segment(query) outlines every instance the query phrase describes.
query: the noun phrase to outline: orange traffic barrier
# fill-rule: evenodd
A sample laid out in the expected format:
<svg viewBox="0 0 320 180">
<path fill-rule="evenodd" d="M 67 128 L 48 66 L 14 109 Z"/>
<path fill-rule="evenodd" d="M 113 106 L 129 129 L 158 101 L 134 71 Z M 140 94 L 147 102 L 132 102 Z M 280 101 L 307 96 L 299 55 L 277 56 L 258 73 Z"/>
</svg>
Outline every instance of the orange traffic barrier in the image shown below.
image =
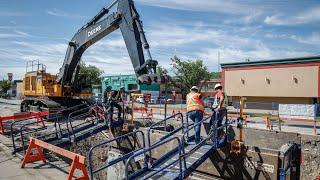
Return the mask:
<svg viewBox="0 0 320 180">
<path fill-rule="evenodd" d="M 146 108 L 142 110 L 142 112 L 141 116 L 144 117 L 150 118 L 151 117 L 152 119 L 153 115 L 153 111 L 152 108 L 149 110 Z"/>
<path fill-rule="evenodd" d="M 229 114 L 226 116 L 230 117 L 239 118 L 240 116 L 240 114 Z M 249 115 L 243 115 L 243 119 L 246 120 L 251 116 Z"/>
<path fill-rule="evenodd" d="M 153 117 L 153 111 L 151 107 L 150 111 L 147 107 L 134 107 L 133 110 L 136 111 L 141 111 L 141 115 L 142 119 L 144 117 Z"/>
<path fill-rule="evenodd" d="M 81 170 L 83 174 L 83 176 L 76 179 L 89 180 L 89 178 L 87 170 L 85 164 L 85 157 L 81 155 L 75 153 L 64 149 L 34 138 L 30 138 L 30 143 L 27 150 L 22 162 L 21 167 L 22 168 L 24 168 L 27 163 L 31 163 L 33 162 L 42 160 L 44 164 L 46 161 L 45 157 L 43 153 L 43 149 L 46 149 L 70 159 L 73 160 L 73 161 L 70 168 L 68 176 L 68 180 L 70 180 L 73 178 L 74 172 L 77 169 Z"/>
<path fill-rule="evenodd" d="M 37 120 L 37 124 L 38 126 L 40 122 L 43 125 L 41 126 L 45 126 L 43 116 L 45 116 L 49 115 L 49 113 L 48 111 L 45 111 L 41 112 L 31 112 L 21 113 L 11 116 L 5 116 L 1 117 L 0 115 L 0 133 L 3 134 L 5 133 L 5 129 L 3 125 L 3 122 L 6 121 L 25 120 L 24 119 L 36 118 Z"/>
<path fill-rule="evenodd" d="M 268 124 L 271 130 L 271 122 L 275 120 L 277 120 L 279 123 L 279 128 L 281 132 L 281 121 L 296 122 L 302 122 L 308 124 L 313 124 L 313 131 L 314 135 L 317 135 L 317 120 L 304 119 L 298 118 L 288 118 L 277 116 L 263 116 L 264 120 L 265 118 L 267 130 L 268 128 Z"/>
</svg>

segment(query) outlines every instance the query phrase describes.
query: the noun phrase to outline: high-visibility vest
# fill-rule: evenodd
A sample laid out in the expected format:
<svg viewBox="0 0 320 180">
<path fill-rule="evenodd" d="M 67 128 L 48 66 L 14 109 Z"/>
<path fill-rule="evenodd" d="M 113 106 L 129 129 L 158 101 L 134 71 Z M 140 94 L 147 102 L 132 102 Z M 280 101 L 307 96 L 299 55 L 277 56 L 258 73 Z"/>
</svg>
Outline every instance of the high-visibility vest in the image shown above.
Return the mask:
<svg viewBox="0 0 320 180">
<path fill-rule="evenodd" d="M 203 113 L 204 111 L 204 103 L 200 100 L 200 96 L 201 96 L 199 93 L 191 92 L 187 95 L 187 112 L 198 110 L 202 111 Z"/>
<path fill-rule="evenodd" d="M 112 100 L 116 102 L 120 102 L 121 100 L 121 96 L 120 91 L 115 91 L 112 93 L 114 93 L 112 97 Z"/>
</svg>

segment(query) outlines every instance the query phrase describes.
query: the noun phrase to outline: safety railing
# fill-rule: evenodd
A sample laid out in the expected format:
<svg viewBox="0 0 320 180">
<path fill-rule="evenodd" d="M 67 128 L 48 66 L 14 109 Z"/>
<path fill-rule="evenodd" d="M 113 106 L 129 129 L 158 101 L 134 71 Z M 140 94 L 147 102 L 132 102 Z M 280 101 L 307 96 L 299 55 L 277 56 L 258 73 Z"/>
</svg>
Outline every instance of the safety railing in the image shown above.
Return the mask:
<svg viewBox="0 0 320 180">
<path fill-rule="evenodd" d="M 87 156 L 88 156 L 89 164 L 89 171 L 90 179 L 94 179 L 94 174 L 103 170 L 115 164 L 123 161 L 127 159 L 134 154 L 144 148 L 145 148 L 145 137 L 143 132 L 139 130 L 136 131 L 132 132 L 131 132 L 121 136 L 119 136 L 113 139 L 102 142 L 90 148 L 90 149 Z M 93 151 L 99 147 L 110 144 L 112 142 L 120 140 L 125 138 L 132 137 L 137 138 L 138 134 L 141 134 L 141 139 L 143 143 L 141 147 L 137 149 L 123 155 L 114 160 L 112 160 L 108 162 L 102 166 L 94 170 L 93 168 L 92 161 Z"/>
<path fill-rule="evenodd" d="M 14 120 L 10 125 L 10 138 L 11 136 L 13 150 L 12 151 L 13 154 L 24 149 L 25 149 L 25 142 L 23 138 L 21 138 L 21 129 L 25 130 L 28 125 L 36 125 L 27 129 L 30 133 L 29 134 L 33 133 L 38 132 L 47 128 L 47 122 L 51 121 L 53 119 L 44 118 L 48 116 L 47 112 L 38 112 L 36 113 L 28 113 L 25 119 Z M 43 116 L 33 116 L 34 114 L 41 115 Z"/>
<path fill-rule="evenodd" d="M 76 127 L 79 127 L 85 124 L 91 125 L 92 126 L 94 125 L 94 121 L 90 121 L 89 123 L 85 121 L 81 123 L 77 124 L 74 126 L 72 122 L 75 120 L 77 120 L 88 117 L 91 115 L 92 115 L 91 109 L 92 107 L 90 106 L 85 108 L 84 108 L 74 111 L 68 115 L 67 122 L 66 122 L 68 137 L 71 142 L 71 136 L 73 136 L 75 140 L 76 139 L 76 135 L 75 130 Z M 59 122 L 59 124 L 59 129 L 61 126 Z"/>
<path fill-rule="evenodd" d="M 150 178 L 155 175 L 178 163 L 179 165 L 179 179 L 182 179 L 183 172 L 182 169 L 182 161 L 181 157 L 183 153 L 183 148 L 181 142 L 181 140 L 177 137 L 173 137 L 166 139 L 155 144 L 147 148 L 136 152 L 131 156 L 128 158 L 125 164 L 125 177 L 127 180 L 132 179 L 136 179 L 137 177 L 138 176 L 147 171 L 151 171 L 152 173 L 142 178 L 146 179 Z M 147 153 L 161 146 L 170 142 L 172 141 L 177 141 L 178 145 L 178 151 L 179 157 L 171 162 L 166 164 L 162 167 L 158 168 L 152 167 L 148 167 L 147 158 Z M 143 154 L 144 156 L 144 166 L 141 170 L 136 172 L 132 174 L 129 174 L 129 165 L 135 157 L 142 155 Z M 152 159 L 152 156 L 148 157 Z"/>
<path fill-rule="evenodd" d="M 205 118 L 204 118 L 200 121 L 196 123 L 192 123 L 190 126 L 186 121 L 187 127 L 188 128 L 184 129 L 184 130 L 182 138 L 183 147 L 185 148 L 186 145 L 193 144 L 193 143 L 189 143 L 190 138 L 189 131 L 190 131 L 196 127 L 194 126 L 200 125 L 204 122 L 210 119 L 210 123 L 211 127 L 207 137 L 204 138 L 198 143 L 195 142 L 194 144 L 195 146 L 183 155 L 183 161 L 185 170 L 187 167 L 186 163 L 186 159 L 194 153 L 209 140 L 212 139 L 213 141 L 213 145 L 211 145 L 215 148 L 221 147 L 221 145 L 225 144 L 225 143 L 227 139 L 227 127 L 231 125 L 228 123 L 227 110 L 225 110 L 224 114 L 226 120 L 224 124 L 219 127 L 217 127 L 217 125 L 218 113 L 213 113 L 215 114 L 209 117 Z M 224 140 L 221 144 L 219 139 L 218 132 L 225 128 L 226 133 L 224 139 Z M 213 121 L 212 123 L 212 117 L 215 116 Z"/>
<path fill-rule="evenodd" d="M 29 129 L 28 127 L 38 123 L 39 122 L 32 122 L 25 124 L 21 126 L 19 131 L 21 143 L 22 145 L 22 149 L 25 153 L 27 144 L 26 145 L 25 137 L 26 139 L 30 138 L 26 135 L 35 136 L 34 133 L 37 133 L 37 139 L 40 139 L 48 142 L 49 141 L 54 140 L 59 138 L 58 135 L 58 131 L 56 121 L 55 121 L 53 125 L 49 126 L 46 126 L 42 128 L 33 129 L 35 128 Z M 52 132 L 48 132 L 48 130 L 52 127 L 54 127 L 54 131 Z M 43 122 L 48 121 L 50 120 L 43 120 Z M 43 132 L 42 136 L 41 133 L 41 132 Z M 53 134 L 53 138 L 52 136 Z M 50 137 L 52 138 L 49 138 Z"/>
<path fill-rule="evenodd" d="M 181 126 L 177 128 L 165 135 L 166 136 L 161 137 L 160 141 L 157 142 L 159 142 L 167 138 L 172 136 L 174 134 L 182 130 L 183 130 L 184 126 L 183 128 L 183 115 L 182 113 L 178 113 L 176 114 L 171 116 L 155 123 L 151 125 L 148 129 L 147 135 L 148 145 L 149 146 L 151 146 L 151 138 L 150 134 L 152 130 L 153 130 L 160 126 L 158 125 L 164 124 L 163 126 L 165 130 L 167 122 L 167 121 L 171 119 L 173 119 L 177 116 L 181 116 L 182 121 L 180 122 L 182 122 Z M 151 150 L 149 153 L 150 157 L 151 155 Z"/>
<path fill-rule="evenodd" d="M 292 166 L 293 161 L 292 160 L 293 153 L 295 145 L 290 143 L 283 145 L 280 149 L 279 157 L 280 161 L 279 174 L 279 180 L 283 180 L 287 179 L 287 175 L 290 175 L 290 172 L 288 172 Z"/>
<path fill-rule="evenodd" d="M 84 104 L 79 105 L 59 110 L 56 116 L 52 119 L 43 119 L 42 123 L 54 120 L 54 123 L 45 127 L 37 128 L 31 127 L 34 125 L 40 123 L 40 121 L 36 121 L 22 124 L 19 129 L 19 133 L 20 137 L 19 142 L 19 148 L 16 141 L 17 136 L 12 132 L 11 136 L 13 147 L 13 155 L 21 151 L 25 152 L 27 147 L 28 143 L 27 139 L 31 136 L 35 136 L 40 139 L 46 142 L 50 142 L 61 139 L 67 137 L 69 138 L 69 142 L 71 142 L 71 138 L 70 136 L 81 130 L 87 127 L 77 129 L 76 131 L 70 130 L 67 123 L 71 123 L 72 119 L 71 112 L 75 112 L 74 110 L 76 110 L 75 114 L 84 110 L 85 109 L 89 109 L 88 105 Z M 13 132 L 13 128 L 19 121 L 15 122 L 11 124 L 11 131 Z M 62 124 L 66 124 L 67 128 L 61 128 Z M 88 122 L 83 122 L 74 127 L 87 123 Z M 78 118 L 82 117 L 78 114 L 74 117 Z M 51 132 L 47 130 L 50 129 L 52 128 L 55 129 Z M 89 114 L 87 110 L 86 114 Z"/>
</svg>

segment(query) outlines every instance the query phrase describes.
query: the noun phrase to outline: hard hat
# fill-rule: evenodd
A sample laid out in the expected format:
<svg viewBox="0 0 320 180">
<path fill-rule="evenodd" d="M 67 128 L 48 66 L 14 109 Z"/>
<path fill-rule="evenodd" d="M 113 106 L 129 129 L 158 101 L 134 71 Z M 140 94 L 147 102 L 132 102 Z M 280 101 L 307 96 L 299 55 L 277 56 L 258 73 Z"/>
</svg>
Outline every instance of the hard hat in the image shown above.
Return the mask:
<svg viewBox="0 0 320 180">
<path fill-rule="evenodd" d="M 196 86 L 192 86 L 190 90 L 198 90 L 198 87 Z"/>
<path fill-rule="evenodd" d="M 215 89 L 220 88 L 218 87 L 222 87 L 223 86 L 219 83 L 217 83 L 214 88 Z"/>
</svg>

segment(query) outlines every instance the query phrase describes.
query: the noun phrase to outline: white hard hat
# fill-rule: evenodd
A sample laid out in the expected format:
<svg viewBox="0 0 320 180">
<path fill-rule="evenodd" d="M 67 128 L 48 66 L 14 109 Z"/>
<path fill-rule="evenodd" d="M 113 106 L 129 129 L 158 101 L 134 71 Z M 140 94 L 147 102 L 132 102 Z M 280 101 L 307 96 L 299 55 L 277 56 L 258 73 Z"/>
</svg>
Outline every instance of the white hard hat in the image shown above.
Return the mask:
<svg viewBox="0 0 320 180">
<path fill-rule="evenodd" d="M 217 83 L 214 88 L 215 89 L 219 87 L 221 87 L 223 86 L 219 83 Z"/>
<path fill-rule="evenodd" d="M 198 87 L 196 86 L 192 86 L 190 90 L 198 90 Z"/>
</svg>

